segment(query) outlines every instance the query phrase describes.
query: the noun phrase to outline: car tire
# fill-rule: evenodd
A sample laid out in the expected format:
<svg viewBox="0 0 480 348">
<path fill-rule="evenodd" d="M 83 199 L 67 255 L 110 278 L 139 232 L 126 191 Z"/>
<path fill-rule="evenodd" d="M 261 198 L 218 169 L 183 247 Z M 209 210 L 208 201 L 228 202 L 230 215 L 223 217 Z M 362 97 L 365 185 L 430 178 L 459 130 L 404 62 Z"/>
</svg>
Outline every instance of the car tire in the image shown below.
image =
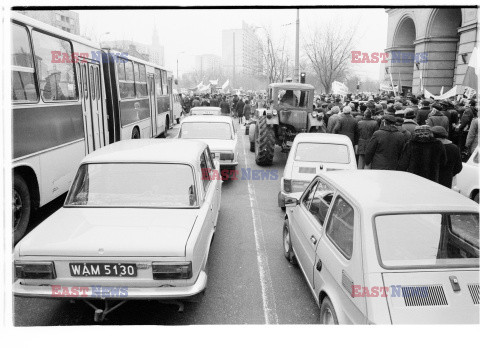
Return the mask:
<svg viewBox="0 0 480 348">
<path fill-rule="evenodd" d="M 13 243 L 15 244 L 19 242 L 24 236 L 26 232 L 29 222 L 32 209 L 31 198 L 28 186 L 25 181 L 21 176 L 16 174 L 14 177 L 12 197 L 13 229 Z"/>
<path fill-rule="evenodd" d="M 284 255 L 287 260 L 293 265 L 297 265 L 297 260 L 292 247 L 289 225 L 288 219 L 285 219 L 283 229 L 283 243 Z"/>
<path fill-rule="evenodd" d="M 338 325 L 338 321 L 337 316 L 332 303 L 330 299 L 327 297 L 325 297 L 322 302 L 320 310 L 320 323 L 323 325 Z"/>
<path fill-rule="evenodd" d="M 273 128 L 269 127 L 267 123 L 266 115 L 261 115 L 259 119 L 255 128 L 255 160 L 257 165 L 262 166 L 267 166 L 272 164 L 274 155 L 275 140 L 275 136 Z"/>
<path fill-rule="evenodd" d="M 163 133 L 161 134 L 161 138 L 167 138 L 168 134 L 168 130 L 170 126 L 169 121 L 168 115 L 165 121 L 165 128 Z"/>
<path fill-rule="evenodd" d="M 132 139 L 140 139 L 140 133 L 138 128 L 136 126 L 132 131 Z"/>
</svg>

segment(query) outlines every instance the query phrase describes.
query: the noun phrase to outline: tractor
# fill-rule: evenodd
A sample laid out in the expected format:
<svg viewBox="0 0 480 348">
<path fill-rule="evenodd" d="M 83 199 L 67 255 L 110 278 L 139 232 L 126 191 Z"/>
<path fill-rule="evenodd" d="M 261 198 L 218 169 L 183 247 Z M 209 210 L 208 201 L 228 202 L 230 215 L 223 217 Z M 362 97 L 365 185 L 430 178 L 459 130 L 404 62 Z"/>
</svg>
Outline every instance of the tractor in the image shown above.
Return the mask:
<svg viewBox="0 0 480 348">
<path fill-rule="evenodd" d="M 255 153 L 255 160 L 258 165 L 263 166 L 271 165 L 273 161 L 275 145 L 281 146 L 283 152 L 289 151 L 296 135 L 303 132 L 317 132 L 318 127 L 322 125 L 324 115 L 313 110 L 314 88 L 312 85 L 301 83 L 285 82 L 283 83 L 273 83 L 269 85 L 267 99 L 269 102 L 267 108 L 257 109 L 248 127 L 250 146 L 250 151 Z"/>
</svg>

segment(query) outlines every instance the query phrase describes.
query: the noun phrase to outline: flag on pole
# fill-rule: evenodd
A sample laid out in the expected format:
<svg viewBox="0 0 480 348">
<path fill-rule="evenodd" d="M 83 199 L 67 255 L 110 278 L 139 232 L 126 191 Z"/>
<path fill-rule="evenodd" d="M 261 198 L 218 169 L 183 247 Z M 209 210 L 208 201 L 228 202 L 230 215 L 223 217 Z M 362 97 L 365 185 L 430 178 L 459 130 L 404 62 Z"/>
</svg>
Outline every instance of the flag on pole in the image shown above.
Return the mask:
<svg viewBox="0 0 480 348">
<path fill-rule="evenodd" d="M 398 71 L 398 79 L 399 77 L 398 90 L 399 94 L 403 93 L 402 92 L 402 87 L 401 78 L 400 71 Z"/>
<path fill-rule="evenodd" d="M 397 96 L 397 95 L 394 84 L 393 83 L 393 78 L 391 72 L 392 71 L 389 71 L 389 75 L 392 88 L 393 91 L 395 96 Z"/>
<path fill-rule="evenodd" d="M 466 86 L 471 88 L 475 90 L 478 90 L 478 84 L 479 68 L 477 62 L 477 54 L 478 52 L 477 47 L 474 47 L 468 64 L 467 70 L 464 77 L 463 86 Z"/>
<path fill-rule="evenodd" d="M 420 91 L 423 92 L 423 81 L 422 70 L 420 70 L 420 75 L 419 73 L 420 81 Z"/>
<path fill-rule="evenodd" d="M 443 95 L 444 91 L 444 86 L 442 86 L 440 93 L 440 95 Z"/>
</svg>

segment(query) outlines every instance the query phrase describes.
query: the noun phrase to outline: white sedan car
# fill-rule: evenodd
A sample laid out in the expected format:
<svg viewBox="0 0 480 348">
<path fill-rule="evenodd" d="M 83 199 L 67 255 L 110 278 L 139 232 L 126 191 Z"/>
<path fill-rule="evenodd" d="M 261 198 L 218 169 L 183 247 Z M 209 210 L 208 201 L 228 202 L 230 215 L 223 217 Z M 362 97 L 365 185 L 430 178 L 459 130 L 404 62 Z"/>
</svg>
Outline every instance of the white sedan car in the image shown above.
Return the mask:
<svg viewBox="0 0 480 348">
<path fill-rule="evenodd" d="M 320 309 L 320 321 L 325 324 L 479 324 L 479 219 L 478 204 L 441 185 L 410 173 L 394 171 L 364 170 L 360 171 L 339 171 L 322 173 L 313 180 L 304 192 L 288 197 L 283 232 L 284 255 L 293 264 L 298 263 Z"/>
<path fill-rule="evenodd" d="M 315 176 L 323 171 L 342 170 L 357 170 L 355 154 L 350 138 L 344 135 L 337 134 L 317 133 L 300 133 L 294 139 L 285 167 L 283 176 L 280 183 L 280 191 L 278 195 L 278 204 L 283 210 L 285 206 L 285 199 L 289 194 L 297 192 L 303 192 Z"/>
<path fill-rule="evenodd" d="M 454 177 L 452 185 L 452 188 L 456 191 L 473 200 L 479 204 L 479 169 L 478 165 L 479 157 L 479 148 L 477 148 L 472 154 L 467 162 L 463 163 L 463 167 L 461 172 Z"/>
<path fill-rule="evenodd" d="M 201 140 L 208 144 L 211 151 L 215 159 L 219 160 L 221 169 L 234 169 L 238 164 L 238 136 L 232 118 L 228 116 L 198 116 L 184 119 L 177 138 L 186 139 L 192 139 Z"/>
<path fill-rule="evenodd" d="M 207 282 L 206 266 L 212 237 L 216 227 L 221 198 L 221 181 L 202 179 L 201 173 L 216 166 L 207 145 L 200 141 L 150 139 L 146 140 L 126 140 L 107 146 L 85 157 L 79 168 L 63 207 L 28 234 L 15 248 L 14 257 L 16 276 L 12 292 L 18 296 L 56 298 L 60 297 L 69 298 L 75 297 L 88 301 L 95 298 L 176 300 L 181 299 L 198 299 L 206 288 Z M 96 308 L 95 320 L 102 320 L 108 311 Z"/>
</svg>

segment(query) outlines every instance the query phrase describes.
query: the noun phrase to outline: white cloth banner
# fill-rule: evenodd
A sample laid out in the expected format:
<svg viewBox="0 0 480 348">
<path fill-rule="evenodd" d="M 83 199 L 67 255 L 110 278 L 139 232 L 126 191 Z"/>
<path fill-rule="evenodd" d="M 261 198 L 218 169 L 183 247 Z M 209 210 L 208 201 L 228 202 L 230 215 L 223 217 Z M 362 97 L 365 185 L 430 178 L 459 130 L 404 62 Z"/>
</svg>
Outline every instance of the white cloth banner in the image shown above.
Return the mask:
<svg viewBox="0 0 480 348">
<path fill-rule="evenodd" d="M 335 94 L 346 95 L 348 92 L 348 87 L 344 84 L 340 82 L 337 81 L 333 81 L 332 84 L 332 93 Z"/>
<path fill-rule="evenodd" d="M 226 89 L 224 88 L 228 87 L 229 83 L 229 79 L 227 79 L 225 83 L 222 85 L 222 89 Z"/>
<path fill-rule="evenodd" d="M 391 92 L 392 90 L 392 88 L 390 84 L 382 83 L 380 85 L 380 90 L 383 91 Z M 395 91 L 398 91 L 398 86 L 395 86 Z"/>
<path fill-rule="evenodd" d="M 218 79 L 216 80 L 209 80 L 210 84 L 213 85 L 218 85 Z"/>
<path fill-rule="evenodd" d="M 428 90 L 424 89 L 424 94 L 426 98 L 432 98 L 435 100 L 443 100 L 451 98 L 449 97 L 454 97 L 457 93 L 457 86 L 454 86 L 453 88 L 446 92 L 438 96 L 433 95 L 432 93 L 428 92 Z"/>
<path fill-rule="evenodd" d="M 197 87 L 199 90 L 203 88 L 204 84 L 203 86 L 203 82 L 200 82 L 197 86 Z"/>
</svg>

